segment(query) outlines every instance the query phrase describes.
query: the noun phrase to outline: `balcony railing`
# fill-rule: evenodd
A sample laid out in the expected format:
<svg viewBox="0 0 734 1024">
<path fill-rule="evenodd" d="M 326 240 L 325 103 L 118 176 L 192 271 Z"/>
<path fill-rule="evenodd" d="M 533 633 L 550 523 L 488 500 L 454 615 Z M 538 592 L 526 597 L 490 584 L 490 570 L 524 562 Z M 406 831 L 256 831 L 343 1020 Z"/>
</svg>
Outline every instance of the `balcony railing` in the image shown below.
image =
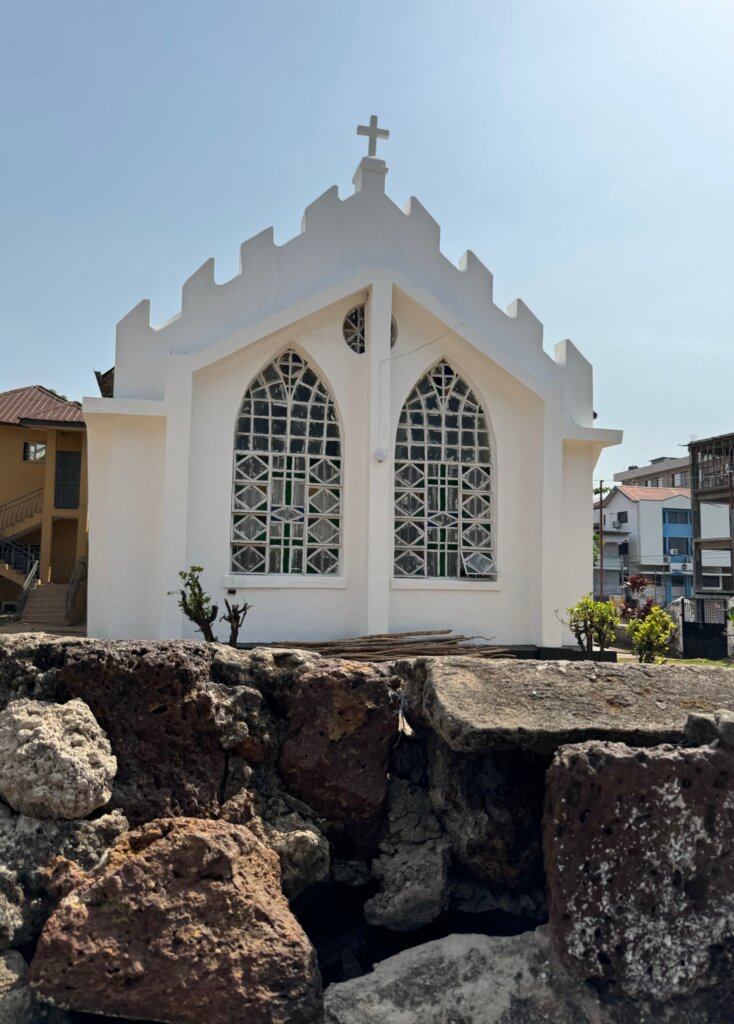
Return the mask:
<svg viewBox="0 0 734 1024">
<path fill-rule="evenodd" d="M 617 570 L 622 568 L 624 563 L 622 557 L 618 556 L 609 556 L 605 555 L 603 561 L 605 571 L 606 570 Z M 594 568 L 601 568 L 600 560 L 597 556 L 594 561 Z"/>
<path fill-rule="evenodd" d="M 77 482 L 76 484 L 57 484 L 55 490 L 54 507 L 57 509 L 75 509 L 79 508 L 80 496 L 80 486 Z"/>
</svg>

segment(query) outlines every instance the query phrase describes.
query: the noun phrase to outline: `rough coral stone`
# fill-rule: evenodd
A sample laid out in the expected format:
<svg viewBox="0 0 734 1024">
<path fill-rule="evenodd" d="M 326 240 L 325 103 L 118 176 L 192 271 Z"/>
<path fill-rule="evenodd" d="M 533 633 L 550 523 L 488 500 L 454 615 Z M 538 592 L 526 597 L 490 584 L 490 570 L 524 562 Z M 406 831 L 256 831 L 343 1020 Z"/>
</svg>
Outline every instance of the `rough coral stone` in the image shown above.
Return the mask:
<svg viewBox="0 0 734 1024">
<path fill-rule="evenodd" d="M 717 749 L 660 747 L 636 750 L 624 744 L 591 742 L 560 748 L 548 772 L 544 834 L 551 923 L 555 948 L 575 975 L 631 997 L 664 1000 L 729 981 L 734 963 L 734 882 L 731 875 L 734 852 L 734 755 Z"/>
<path fill-rule="evenodd" d="M 167 816 L 215 817 L 220 809 L 219 795 L 225 772 L 225 755 L 219 740 L 219 693 L 211 690 L 208 675 L 213 654 L 208 644 L 190 642 L 98 642 L 70 649 L 56 682 L 72 695 L 83 696 L 110 737 L 120 765 L 114 782 L 111 806 L 121 808 L 132 824 Z"/>
<path fill-rule="evenodd" d="M 83 818 L 109 801 L 111 793 L 110 784 L 118 768 L 107 738 L 84 701 L 76 699 L 63 704 L 21 699 L 12 702 L 0 714 L 0 795 L 17 811 L 38 818 Z"/>
<path fill-rule="evenodd" d="M 306 1024 L 319 1019 L 322 1002 L 314 951 L 282 896 L 277 855 L 258 842 L 247 828 L 219 821 L 178 818 L 153 821 L 125 835 L 112 847 L 106 860 L 69 893 L 46 924 L 31 966 L 30 985 L 45 999 L 77 1011 L 182 1024 L 231 1024 L 234 1020 L 255 1024 Z"/>
<path fill-rule="evenodd" d="M 389 753 L 398 737 L 397 707 L 392 700 L 387 678 L 374 667 L 342 661 L 324 661 L 318 667 L 295 678 L 286 699 L 290 730 L 282 748 L 279 765 L 284 784 L 328 822 L 333 838 L 344 836 L 358 844 L 367 842 L 377 823 L 386 796 Z"/>
</svg>

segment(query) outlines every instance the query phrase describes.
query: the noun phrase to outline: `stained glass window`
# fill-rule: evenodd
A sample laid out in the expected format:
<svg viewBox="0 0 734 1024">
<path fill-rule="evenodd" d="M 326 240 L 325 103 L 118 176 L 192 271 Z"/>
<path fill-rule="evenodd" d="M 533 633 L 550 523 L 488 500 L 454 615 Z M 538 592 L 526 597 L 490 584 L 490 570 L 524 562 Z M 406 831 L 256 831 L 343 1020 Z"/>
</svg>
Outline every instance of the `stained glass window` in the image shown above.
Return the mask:
<svg viewBox="0 0 734 1024">
<path fill-rule="evenodd" d="M 238 414 L 234 452 L 231 566 L 234 573 L 336 574 L 339 570 L 341 542 L 342 471 L 340 430 L 333 398 L 317 374 L 297 352 L 290 350 L 281 355 L 255 378 L 245 395 Z"/>
<path fill-rule="evenodd" d="M 397 577 L 496 578 L 493 535 L 493 512 L 491 450 L 487 419 L 480 403 L 468 384 L 445 361 L 441 361 L 419 381 L 404 404 L 398 424 L 395 454 L 395 549 L 394 572 Z"/>
</svg>

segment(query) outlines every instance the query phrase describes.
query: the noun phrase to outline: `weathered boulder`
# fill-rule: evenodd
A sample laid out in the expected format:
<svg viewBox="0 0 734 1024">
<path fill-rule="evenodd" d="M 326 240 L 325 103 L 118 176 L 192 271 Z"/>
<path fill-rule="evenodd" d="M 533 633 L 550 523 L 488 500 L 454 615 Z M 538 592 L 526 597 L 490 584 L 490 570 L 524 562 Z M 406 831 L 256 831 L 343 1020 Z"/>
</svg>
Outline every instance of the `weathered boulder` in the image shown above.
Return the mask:
<svg viewBox="0 0 734 1024">
<path fill-rule="evenodd" d="M 0 795 L 14 810 L 39 818 L 83 818 L 108 802 L 111 794 L 110 784 L 117 770 L 117 762 L 111 751 L 110 744 L 87 705 L 79 699 L 62 704 L 20 699 L 10 703 L 0 714 Z"/>
<path fill-rule="evenodd" d="M 383 836 L 380 842 L 380 856 L 372 862 L 371 875 L 380 882 L 380 891 L 366 902 L 364 912 L 367 923 L 399 931 L 411 930 L 425 925 L 436 919 L 447 907 L 447 878 L 449 859 L 449 848 L 436 818 L 432 811 L 427 791 L 404 778 L 392 777 L 389 783 Z"/>
<path fill-rule="evenodd" d="M 371 974 L 329 987 L 325 994 L 325 1024 L 491 1024 L 592 1024 L 596 1000 L 592 993 L 581 990 L 551 963 L 549 945 L 544 928 L 512 937 L 492 937 L 481 935 L 453 935 L 412 948 L 377 964 Z"/>
<path fill-rule="evenodd" d="M 239 651 L 227 646 L 217 645 L 214 649 L 211 671 L 212 680 L 230 686 L 246 686 L 256 689 L 269 698 L 280 701 L 285 697 L 294 679 L 306 671 L 316 668 L 323 660 L 319 655 L 301 650 L 262 647 L 247 651 Z"/>
<path fill-rule="evenodd" d="M 61 693 L 55 681 L 64 662 L 67 650 L 95 643 L 85 638 L 57 637 L 41 633 L 22 633 L 0 636 L 0 709 L 15 699 L 26 698 L 37 700 L 52 701 L 68 699 L 68 694 Z"/>
<path fill-rule="evenodd" d="M 240 1020 L 253 1024 L 303 1024 L 318 1019 L 322 1003 L 314 952 L 281 893 L 277 856 L 257 841 L 247 828 L 219 821 L 177 818 L 151 822 L 123 836 L 110 850 L 107 859 L 64 898 L 44 928 L 30 970 L 30 985 L 42 996 L 64 1007 L 86 1012 L 183 1024 L 195 1024 L 205 1018 L 211 1024 L 227 1024 Z"/>
<path fill-rule="evenodd" d="M 555 948 L 573 974 L 635 998 L 666 1000 L 707 987 L 730 984 L 734 965 L 734 892 L 731 861 L 734 851 L 734 754 L 717 749 L 661 747 L 641 750 L 621 744 L 592 742 L 560 748 L 549 770 L 545 822 L 545 848 L 551 923 Z"/>
<path fill-rule="evenodd" d="M 265 845 L 276 852 L 279 858 L 283 891 L 289 899 L 293 899 L 309 886 L 325 879 L 329 874 L 330 850 L 328 841 L 319 827 L 322 823 L 307 805 L 283 790 L 274 767 L 271 763 L 252 765 L 242 758 L 232 757 L 229 762 L 221 818 L 236 824 L 244 824 Z"/>
<path fill-rule="evenodd" d="M 425 722 L 455 750 L 474 755 L 502 749 L 520 748 L 550 755 L 561 744 L 597 738 L 644 746 L 681 741 L 689 712 L 711 712 L 721 709 L 734 710 L 734 694 L 730 670 L 695 666 L 620 665 L 591 662 L 564 662 L 448 657 L 405 662 L 397 666 L 403 678 L 409 712 Z"/>
<path fill-rule="evenodd" d="M 372 973 L 326 988 L 324 1024 L 731 1024 L 731 996 L 724 989 L 710 990 L 663 1003 L 651 1001 L 612 1000 L 570 977 L 552 952 L 546 927 L 510 937 L 456 934 L 409 949 L 377 964 Z"/>
<path fill-rule="evenodd" d="M 40 820 L 21 815 L 13 815 L 0 804 L 0 949 L 30 943 L 37 937 L 51 909 L 52 901 L 47 897 L 45 874 L 57 857 L 67 858 L 84 869 L 89 869 L 98 863 L 106 850 L 127 828 L 127 822 L 121 812 L 116 811 L 91 820 L 67 821 Z"/>
<path fill-rule="evenodd" d="M 285 785 L 326 820 L 331 836 L 338 840 L 344 836 L 358 847 L 372 845 L 386 793 L 389 752 L 398 737 L 397 705 L 393 698 L 388 676 L 376 667 L 343 661 L 322 661 L 317 667 L 295 677 L 286 698 L 289 732 L 281 750 L 279 766 Z"/>
<path fill-rule="evenodd" d="M 33 1024 L 31 995 L 26 985 L 27 965 L 20 953 L 9 951 L 0 955 L 0 1024 Z"/>
<path fill-rule="evenodd" d="M 0 955 L 0 1024 L 67 1024 L 71 1019 L 65 1011 L 40 1003 L 27 986 L 28 966 L 19 952 L 10 951 Z"/>
<path fill-rule="evenodd" d="M 439 740 L 430 745 L 430 792 L 431 804 L 458 861 L 476 877 L 497 887 L 514 889 L 542 884 L 543 866 L 541 823 L 543 810 L 544 780 L 547 758 L 528 752 L 498 752 L 492 755 L 470 756 L 457 754 Z"/>
<path fill-rule="evenodd" d="M 391 854 L 383 854 L 372 862 L 372 876 L 380 882 L 381 891 L 365 903 L 364 916 L 369 924 L 397 931 L 413 930 L 428 924 L 438 918 L 448 905 L 447 891 L 448 845 L 444 840 L 431 840 L 420 844 L 400 844 Z"/>
<path fill-rule="evenodd" d="M 209 677 L 213 646 L 198 642 L 98 642 L 68 649 L 56 683 L 74 696 L 83 696 L 109 737 L 118 759 L 118 772 L 113 785 L 111 806 L 120 808 L 133 824 L 164 816 L 215 817 L 220 809 L 219 796 L 225 773 L 225 754 L 220 742 L 221 693 L 210 688 Z"/>
<path fill-rule="evenodd" d="M 4 950 L 28 940 L 31 936 L 31 919 L 33 909 L 26 897 L 17 875 L 0 863 L 0 950 Z"/>
</svg>

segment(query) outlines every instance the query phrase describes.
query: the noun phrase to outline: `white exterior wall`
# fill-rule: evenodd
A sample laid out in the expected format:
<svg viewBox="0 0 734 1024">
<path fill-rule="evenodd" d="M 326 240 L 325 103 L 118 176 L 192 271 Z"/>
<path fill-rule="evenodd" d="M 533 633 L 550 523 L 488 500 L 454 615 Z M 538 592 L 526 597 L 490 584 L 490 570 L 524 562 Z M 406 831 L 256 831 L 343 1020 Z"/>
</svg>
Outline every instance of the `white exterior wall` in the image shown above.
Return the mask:
<svg viewBox="0 0 734 1024">
<path fill-rule="evenodd" d="M 576 601 L 590 587 L 589 495 L 594 464 L 603 445 L 620 443 L 620 433 L 593 429 L 591 368 L 570 342 L 560 343 L 551 359 L 542 348 L 542 325 L 518 299 L 505 314 L 492 303 L 492 275 L 468 252 L 457 270 L 440 254 L 438 226 L 414 199 L 402 213 L 383 195 L 385 164 L 367 157 L 356 175 L 357 194 L 342 203 L 333 188 L 305 212 L 303 233 L 279 248 L 268 231 L 242 246 L 240 276 L 216 286 L 210 260 L 183 286 L 182 313 L 158 329 L 150 327 L 148 303 L 141 303 L 119 324 L 114 398 L 84 400 L 90 438 L 90 635 L 104 637 L 197 636 L 166 592 L 176 588 L 178 571 L 196 563 L 205 567 L 203 585 L 220 606 L 230 587 L 252 604 L 243 640 L 318 639 L 372 631 L 449 627 L 511 643 L 558 644 L 563 636 L 555 612 Z M 332 392 L 342 425 L 344 481 L 342 566 L 339 576 L 233 576 L 229 573 L 234 426 L 243 394 L 256 374 L 286 348 L 293 347 L 312 363 Z M 393 448 L 400 409 L 417 380 L 442 357 L 464 376 L 484 405 L 493 435 L 496 581 L 393 579 Z M 367 352 L 354 354 L 342 340 L 342 319 L 352 305 L 367 301 Z M 399 321 L 398 345 L 389 349 L 390 315 Z M 374 458 L 378 447 L 390 453 L 384 462 Z"/>
<path fill-rule="evenodd" d="M 159 636 L 161 608 L 166 603 L 165 590 L 172 589 L 178 581 L 175 577 L 163 590 L 160 561 L 163 517 L 163 488 L 166 423 L 162 416 L 131 415 L 87 416 L 90 464 L 94 466 L 94 484 L 89 493 L 89 518 L 90 522 L 88 600 L 89 636 L 125 638 L 155 638 Z"/>
</svg>

